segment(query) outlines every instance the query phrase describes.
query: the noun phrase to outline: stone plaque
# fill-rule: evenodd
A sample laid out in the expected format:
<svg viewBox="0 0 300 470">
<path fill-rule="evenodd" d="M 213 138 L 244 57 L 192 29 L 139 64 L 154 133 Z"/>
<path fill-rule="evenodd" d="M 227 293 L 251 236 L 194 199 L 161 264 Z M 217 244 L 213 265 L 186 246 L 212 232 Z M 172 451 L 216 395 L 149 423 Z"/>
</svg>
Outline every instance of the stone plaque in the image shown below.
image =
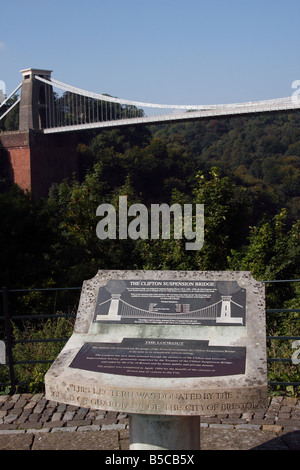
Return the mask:
<svg viewBox="0 0 300 470">
<path fill-rule="evenodd" d="M 97 304 L 95 311 L 94 321 L 102 321 L 145 324 L 204 324 L 209 325 L 218 324 L 245 325 L 246 291 L 238 285 L 236 281 L 211 281 L 191 280 L 187 281 L 165 280 L 157 280 L 153 279 L 140 281 L 130 280 L 110 280 L 107 285 L 99 289 Z"/>
<path fill-rule="evenodd" d="M 45 379 L 47 398 L 53 400 L 85 407 L 142 414 L 197 415 L 263 410 L 267 405 L 267 372 L 265 318 L 264 285 L 254 280 L 249 272 L 124 271 L 100 271 L 93 279 L 84 282 L 73 335 L 47 373 Z"/>
<path fill-rule="evenodd" d="M 175 340 L 161 340 L 130 338 L 124 338 L 121 343 L 85 343 L 70 365 L 70 367 L 112 374 L 143 377 L 208 377 L 245 374 L 246 347 L 239 347 L 210 346 L 208 341 L 185 340 L 181 341 Z"/>
</svg>

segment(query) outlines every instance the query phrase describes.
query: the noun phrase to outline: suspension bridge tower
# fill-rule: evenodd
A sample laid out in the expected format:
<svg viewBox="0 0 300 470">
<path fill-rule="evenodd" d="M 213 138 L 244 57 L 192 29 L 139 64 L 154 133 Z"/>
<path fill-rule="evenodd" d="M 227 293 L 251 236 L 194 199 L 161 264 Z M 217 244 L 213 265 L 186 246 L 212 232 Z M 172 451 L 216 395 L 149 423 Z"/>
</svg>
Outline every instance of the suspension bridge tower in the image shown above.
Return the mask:
<svg viewBox="0 0 300 470">
<path fill-rule="evenodd" d="M 8 173 L 11 182 L 18 184 L 23 190 L 31 191 L 32 199 L 36 201 L 42 197 L 47 197 L 50 188 L 53 183 L 59 183 L 74 174 L 78 175 L 78 161 L 77 148 L 79 141 L 78 133 L 71 132 L 67 135 L 59 134 L 48 135 L 43 133 L 43 129 L 47 126 L 49 119 L 51 124 L 55 124 L 55 113 L 51 106 L 54 101 L 53 89 L 51 85 L 44 84 L 36 78 L 37 76 L 48 80 L 52 78 L 50 70 L 28 68 L 22 71 L 22 89 L 19 107 L 19 130 L 0 133 L 0 140 L 8 155 L 9 165 Z"/>
<path fill-rule="evenodd" d="M 46 127 L 46 120 L 50 112 L 48 103 L 53 102 L 53 90 L 52 86 L 46 85 L 36 79 L 36 76 L 50 80 L 52 71 L 48 70 L 32 69 L 26 69 L 21 71 L 23 77 L 22 82 L 22 90 L 19 113 L 19 130 L 38 129 L 42 129 Z M 46 95 L 51 98 L 46 100 Z"/>
</svg>

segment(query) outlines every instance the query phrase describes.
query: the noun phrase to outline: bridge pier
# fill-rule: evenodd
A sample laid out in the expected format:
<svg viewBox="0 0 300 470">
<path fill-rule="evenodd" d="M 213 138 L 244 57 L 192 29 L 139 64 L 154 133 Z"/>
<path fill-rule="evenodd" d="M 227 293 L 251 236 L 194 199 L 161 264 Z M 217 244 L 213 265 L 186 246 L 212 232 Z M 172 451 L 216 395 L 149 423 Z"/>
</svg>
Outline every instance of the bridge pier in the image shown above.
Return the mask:
<svg viewBox="0 0 300 470">
<path fill-rule="evenodd" d="M 0 134 L 0 141 L 8 153 L 10 170 L 9 175 L 10 182 L 18 184 L 24 190 L 30 191 L 34 201 L 47 196 L 50 188 L 53 183 L 58 183 L 74 174 L 78 177 L 78 160 L 77 151 L 78 139 L 75 134 L 62 135 L 62 134 L 45 135 L 42 131 L 30 129 L 8 132 L 4 132 Z"/>
</svg>

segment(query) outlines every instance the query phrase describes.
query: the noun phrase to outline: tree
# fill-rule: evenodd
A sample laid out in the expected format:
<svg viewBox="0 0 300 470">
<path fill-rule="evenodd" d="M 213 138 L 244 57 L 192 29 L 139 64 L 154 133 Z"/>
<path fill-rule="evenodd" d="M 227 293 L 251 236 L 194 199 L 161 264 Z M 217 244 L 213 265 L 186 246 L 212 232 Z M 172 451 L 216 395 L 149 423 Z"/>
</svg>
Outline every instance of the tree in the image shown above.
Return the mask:
<svg viewBox="0 0 300 470">
<path fill-rule="evenodd" d="M 46 286 L 51 280 L 51 261 L 49 258 L 49 253 L 52 235 L 46 215 L 41 209 L 40 205 L 34 206 L 29 193 L 24 193 L 17 185 L 13 185 L 8 191 L 0 195 L 0 209 L 1 229 L 0 233 L 1 285 L 5 285 L 9 287 L 31 287 L 45 283 Z"/>
<path fill-rule="evenodd" d="M 126 195 L 134 200 L 134 194 L 129 180 L 121 187 L 112 192 L 107 190 L 107 185 L 103 178 L 103 165 L 98 161 L 92 171 L 88 172 L 83 182 L 74 181 L 66 181 L 59 185 L 52 188 L 47 205 L 48 211 L 51 215 L 52 219 L 51 225 L 57 226 L 57 242 L 52 245 L 53 257 L 55 261 L 56 280 L 58 284 L 71 285 L 81 285 L 83 279 L 92 278 L 99 269 L 131 269 L 134 265 L 134 249 L 132 240 L 106 239 L 101 241 L 96 234 L 96 227 L 99 220 L 96 216 L 97 207 L 101 204 L 106 203 L 112 204 L 118 212 L 118 195 Z"/>
<path fill-rule="evenodd" d="M 17 130 L 19 126 L 19 105 L 18 103 L 0 122 L 0 130 L 6 131 L 10 131 Z M 17 96 L 13 96 L 13 97 L 9 99 L 7 103 L 1 108 L 0 115 L 1 116 L 15 103 L 18 98 Z"/>
<path fill-rule="evenodd" d="M 199 268 L 208 270 L 227 269 L 228 267 L 227 256 L 232 248 L 238 247 L 244 238 L 247 231 L 247 220 L 251 214 L 247 192 L 244 187 L 238 187 L 227 177 L 221 177 L 220 171 L 215 166 L 210 173 L 210 178 L 206 178 L 200 171 L 197 176 L 198 182 L 198 187 L 195 191 L 195 197 L 194 202 L 204 204 L 205 208 L 205 236 L 204 247 L 196 255 L 197 263 Z"/>
<path fill-rule="evenodd" d="M 195 215 L 195 204 L 204 204 L 204 245 L 202 249 L 195 251 L 185 251 L 185 239 L 155 240 L 139 241 L 140 256 L 144 259 L 143 268 L 148 269 L 218 270 L 228 269 L 228 257 L 231 249 L 238 246 L 244 238 L 248 210 L 247 196 L 244 188 L 238 188 L 226 177 L 221 177 L 218 168 L 212 168 L 208 179 L 200 171 L 197 176 L 197 183 L 192 199 L 178 191 L 173 191 L 172 204 L 179 204 L 190 203 L 194 206 L 193 213 Z M 194 219 L 194 231 L 195 229 L 195 217 Z M 175 232 L 171 229 L 171 234 Z"/>
<path fill-rule="evenodd" d="M 228 258 L 230 269 L 251 271 L 254 278 L 258 280 L 276 280 L 293 279 L 299 277 L 300 249 L 300 220 L 294 223 L 290 230 L 287 230 L 286 225 L 287 214 L 285 208 L 270 220 L 252 228 L 249 237 L 249 245 L 237 250 L 232 250 Z M 268 304 L 269 308 L 278 308 L 282 306 L 286 300 L 294 297 L 295 293 L 293 285 L 289 284 L 280 285 L 274 284 L 268 287 Z"/>
</svg>

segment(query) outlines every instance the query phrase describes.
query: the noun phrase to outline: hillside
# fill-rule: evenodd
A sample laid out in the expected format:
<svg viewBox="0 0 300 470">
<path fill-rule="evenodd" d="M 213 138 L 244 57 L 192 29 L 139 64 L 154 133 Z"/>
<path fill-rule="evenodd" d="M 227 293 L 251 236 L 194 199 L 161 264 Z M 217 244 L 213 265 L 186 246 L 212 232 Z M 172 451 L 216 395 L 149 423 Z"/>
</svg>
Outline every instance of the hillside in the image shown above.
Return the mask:
<svg viewBox="0 0 300 470">
<path fill-rule="evenodd" d="M 120 129 L 82 134 L 82 142 L 78 147 L 80 170 L 79 180 L 71 178 L 61 184 L 52 186 L 49 197 L 34 204 L 29 194 L 25 194 L 16 186 L 9 185 L 7 178 L 7 156 L 0 146 L 0 212 L 1 224 L 0 233 L 1 285 L 10 289 L 23 288 L 73 287 L 82 285 L 83 280 L 92 278 L 99 269 L 220 270 L 249 270 L 257 280 L 300 279 L 300 113 L 282 114 L 202 121 L 191 123 Z M 99 239 L 96 234 L 97 223 L 96 208 L 103 203 L 112 204 L 118 212 L 119 196 L 127 196 L 128 205 L 139 202 L 150 208 L 152 203 L 205 204 L 204 246 L 200 251 L 186 251 L 184 239 L 116 239 Z M 33 291 L 26 294 L 10 296 L 10 310 L 16 314 L 36 312 L 52 312 L 58 309 L 56 292 L 54 304 L 48 295 Z M 300 308 L 299 282 L 266 284 L 267 308 Z M 299 312 L 268 315 L 267 334 L 277 336 L 296 336 L 299 331 Z M 14 329 L 15 338 L 65 336 L 72 326 L 64 323 L 52 327 L 46 322 L 39 331 L 29 322 Z M 300 381 L 296 364 L 274 363 L 268 372 L 271 380 Z M 268 345 L 270 356 L 290 358 L 292 354 L 291 342 L 274 342 Z M 48 366 L 40 365 L 25 373 L 36 377 L 32 387 L 36 387 Z M 62 311 L 74 309 L 75 301 L 70 298 L 71 293 L 62 293 Z M 39 356 L 44 359 L 58 352 L 27 349 L 28 358 Z M 24 345 L 14 353 L 24 358 Z M 21 371 L 19 380 L 24 380 Z"/>
<path fill-rule="evenodd" d="M 126 269 L 131 267 L 169 269 L 246 269 L 251 264 L 249 251 L 259 236 L 263 239 L 259 250 L 264 250 L 264 261 L 260 267 L 258 262 L 250 267 L 258 276 L 275 278 L 279 276 L 300 277 L 296 260 L 299 256 L 300 178 L 300 112 L 293 112 L 165 125 L 107 130 L 82 134 L 83 141 L 78 147 L 80 170 L 80 181 L 70 180 L 52 187 L 49 197 L 35 205 L 31 203 L 30 196 L 14 187 L 8 188 L 5 170 L 6 153 L 0 147 L 1 177 L 0 213 L 2 222 L 1 235 L 3 255 L 2 284 L 15 286 L 53 283 L 57 285 L 77 284 L 101 267 Z M 127 195 L 129 203 L 140 202 L 149 207 L 153 203 L 203 203 L 205 207 L 205 246 L 198 252 L 187 253 L 178 240 L 98 240 L 95 231 L 97 222 L 96 209 L 103 201 L 117 205 L 119 195 Z M 23 262 L 25 252 L 29 263 L 34 265 L 29 274 L 18 268 Z M 272 259 L 277 260 L 276 267 L 270 265 Z M 279 244 L 292 243 L 289 249 Z M 268 238 L 261 233 L 267 229 Z M 16 265 L 12 271 L 12 259 Z M 282 229 L 278 233 L 278 223 Z"/>
</svg>

